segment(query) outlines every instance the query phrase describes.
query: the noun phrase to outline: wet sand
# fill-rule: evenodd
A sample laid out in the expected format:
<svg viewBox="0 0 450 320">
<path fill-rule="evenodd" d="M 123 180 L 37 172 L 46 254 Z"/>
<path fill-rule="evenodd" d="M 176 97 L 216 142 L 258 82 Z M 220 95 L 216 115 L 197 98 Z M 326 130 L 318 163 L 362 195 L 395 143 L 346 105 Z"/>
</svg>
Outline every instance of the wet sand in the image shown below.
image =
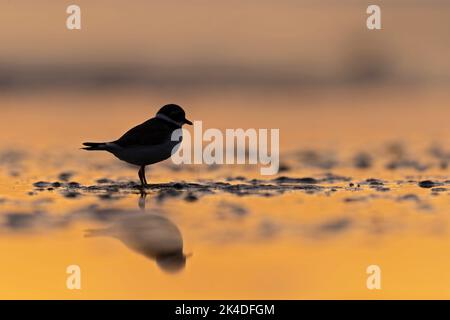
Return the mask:
<svg viewBox="0 0 450 320">
<path fill-rule="evenodd" d="M 54 97 L 54 104 L 47 106 L 48 96 L 4 98 L 7 139 L 0 146 L 0 249 L 4 258 L 0 270 L 0 297 L 7 298 L 330 298 L 450 298 L 450 276 L 447 271 L 450 264 L 449 210 L 450 206 L 449 144 L 447 95 L 442 92 L 418 92 L 413 96 L 384 90 L 372 92 L 335 92 L 324 98 L 321 94 L 275 95 L 264 100 L 254 96 L 225 95 L 201 99 L 181 93 L 177 98 L 192 107 L 193 120 L 203 120 L 210 127 L 242 127 L 281 128 L 281 170 L 277 176 L 261 177 L 257 166 L 175 166 L 168 161 L 149 168 L 147 174 L 150 185 L 143 194 L 139 187 L 136 170 L 106 154 L 89 154 L 78 149 L 81 141 L 93 138 L 100 140 L 119 135 L 127 126 L 141 122 L 143 114 L 151 114 L 150 99 L 156 106 L 163 97 L 152 99 L 142 95 L 130 100 L 130 94 L 120 94 L 113 99 L 100 96 L 71 100 L 66 96 L 68 107 L 57 108 L 63 97 Z M 65 289 L 66 267 L 71 264 L 80 265 L 82 273 L 82 290 L 76 292 Z M 382 291 L 371 291 L 366 288 L 366 267 L 373 263 L 382 268 Z M 225 111 L 212 114 L 206 110 L 211 103 L 242 111 L 237 121 Z M 105 109 L 110 109 L 110 120 L 98 122 Z M 121 104 L 126 101 L 130 107 L 125 115 Z M 79 109 L 70 109 L 71 104 L 79 104 Z M 16 129 L 24 126 L 25 135 Z"/>
</svg>

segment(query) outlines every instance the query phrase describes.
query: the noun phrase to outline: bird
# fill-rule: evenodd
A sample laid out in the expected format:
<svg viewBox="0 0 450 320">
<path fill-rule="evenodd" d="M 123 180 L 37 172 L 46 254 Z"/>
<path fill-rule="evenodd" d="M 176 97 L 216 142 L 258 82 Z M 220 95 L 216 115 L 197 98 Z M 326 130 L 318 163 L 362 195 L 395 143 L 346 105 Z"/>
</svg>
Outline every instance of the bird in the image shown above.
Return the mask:
<svg viewBox="0 0 450 320">
<path fill-rule="evenodd" d="M 182 139 L 181 134 L 178 141 L 171 141 L 172 134 L 176 129 L 181 129 L 184 124 L 192 125 L 193 124 L 190 120 L 186 119 L 185 111 L 179 105 L 173 104 L 167 104 L 159 109 L 155 116 L 141 124 L 134 127 L 121 136 L 119 139 L 111 142 L 84 142 L 82 150 L 91 151 L 106 151 L 111 153 L 119 159 L 133 165 L 139 166 L 138 174 L 142 189 L 148 185 L 145 173 L 145 166 L 160 162 L 167 159 L 176 151 L 180 144 Z"/>
</svg>

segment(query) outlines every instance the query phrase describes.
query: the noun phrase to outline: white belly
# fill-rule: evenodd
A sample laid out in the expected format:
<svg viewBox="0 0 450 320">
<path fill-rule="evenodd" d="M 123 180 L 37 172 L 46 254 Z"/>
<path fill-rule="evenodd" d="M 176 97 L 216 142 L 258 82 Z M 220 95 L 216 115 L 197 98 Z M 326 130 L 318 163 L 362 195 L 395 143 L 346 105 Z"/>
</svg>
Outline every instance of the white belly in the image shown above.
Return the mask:
<svg viewBox="0 0 450 320">
<path fill-rule="evenodd" d="M 125 148 L 121 147 L 117 145 L 111 145 L 108 151 L 114 154 L 118 158 L 128 163 L 141 166 L 153 164 L 167 159 L 180 147 L 180 142 L 174 141 L 169 141 L 166 143 L 157 145 L 145 146 L 137 146 Z"/>
</svg>

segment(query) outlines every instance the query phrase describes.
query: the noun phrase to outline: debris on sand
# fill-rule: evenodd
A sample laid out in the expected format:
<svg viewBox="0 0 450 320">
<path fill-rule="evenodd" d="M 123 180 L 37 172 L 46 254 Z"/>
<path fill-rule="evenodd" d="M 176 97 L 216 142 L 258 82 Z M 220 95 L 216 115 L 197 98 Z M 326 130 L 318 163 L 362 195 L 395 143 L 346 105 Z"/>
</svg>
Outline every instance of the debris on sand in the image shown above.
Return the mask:
<svg viewBox="0 0 450 320">
<path fill-rule="evenodd" d="M 379 192 L 386 192 L 390 191 L 390 188 L 382 186 L 372 186 L 374 187 L 370 187 L 372 188 Z"/>
<path fill-rule="evenodd" d="M 58 179 L 62 181 L 67 182 L 74 176 L 74 173 L 70 171 L 66 171 L 68 172 L 62 172 L 58 175 Z"/>
<path fill-rule="evenodd" d="M 222 201 L 219 205 L 218 212 L 219 218 L 225 218 L 231 214 L 233 216 L 238 217 L 242 217 L 248 214 L 248 210 L 246 208 L 239 204 L 231 202 L 226 201 Z"/>
<path fill-rule="evenodd" d="M 80 186 L 81 185 L 77 182 L 72 182 L 74 181 L 68 183 L 68 187 L 73 188 L 79 188 Z"/>
<path fill-rule="evenodd" d="M 317 168 L 328 170 L 335 168 L 339 163 L 334 154 L 330 152 L 321 152 L 313 150 L 306 150 L 297 152 L 297 156 L 301 164 L 306 167 Z"/>
<path fill-rule="evenodd" d="M 246 181 L 246 178 L 243 176 L 237 176 L 235 177 L 228 177 L 227 176 L 226 181 Z"/>
<path fill-rule="evenodd" d="M 287 172 L 291 170 L 291 167 L 289 165 L 282 163 L 279 165 L 279 169 L 278 171 L 279 173 L 283 172 Z"/>
<path fill-rule="evenodd" d="M 10 166 L 14 167 L 20 164 L 27 157 L 27 153 L 24 151 L 17 149 L 7 149 L 3 150 L 0 150 L 0 165 Z"/>
<path fill-rule="evenodd" d="M 369 154 L 365 153 L 359 153 L 354 157 L 353 162 L 355 167 L 359 169 L 367 169 L 371 167 L 373 162 L 372 158 Z"/>
<path fill-rule="evenodd" d="M 37 188 L 46 188 L 52 185 L 51 184 L 50 182 L 43 181 L 40 181 L 33 183 L 33 186 Z"/>
<path fill-rule="evenodd" d="M 114 183 L 114 181 L 110 179 L 106 178 L 102 178 L 97 180 L 96 179 L 96 183 L 101 184 L 110 184 Z"/>
<path fill-rule="evenodd" d="M 435 187 L 437 188 L 432 188 L 431 191 L 436 192 L 446 192 L 448 189 L 444 187 Z"/>
<path fill-rule="evenodd" d="M 410 193 L 398 197 L 397 200 L 398 201 L 407 201 L 420 202 L 420 197 L 415 194 Z"/>
<path fill-rule="evenodd" d="M 107 193 L 98 195 L 99 200 L 107 201 L 110 201 L 119 200 L 123 198 L 123 197 L 115 195 L 113 194 L 115 193 Z"/>
<path fill-rule="evenodd" d="M 171 189 L 160 189 L 157 195 L 157 201 L 160 202 L 161 202 L 167 199 L 168 198 L 174 198 L 178 197 L 183 193 L 179 190 Z"/>
<path fill-rule="evenodd" d="M 198 198 L 194 193 L 190 192 L 185 196 L 184 200 L 188 202 L 194 202 L 198 200 Z"/>
<path fill-rule="evenodd" d="M 320 235 L 318 236 L 325 235 L 334 234 L 342 232 L 346 230 L 352 225 L 352 221 L 348 218 L 339 218 L 332 221 L 326 222 L 322 224 L 318 225 L 315 231 L 316 235 Z"/>
<path fill-rule="evenodd" d="M 348 203 L 355 202 L 364 202 L 368 200 L 368 197 L 364 196 L 360 196 L 356 197 L 347 197 L 343 199 L 343 201 Z"/>
<path fill-rule="evenodd" d="M 370 185 L 371 186 L 380 186 L 384 185 L 384 182 L 382 180 L 374 178 L 368 178 L 370 179 L 366 179 L 365 183 Z"/>
<path fill-rule="evenodd" d="M 273 181 L 277 183 L 298 183 L 313 184 L 317 184 L 318 182 L 319 181 L 315 179 L 310 177 L 302 178 L 292 178 L 284 176 L 280 176 L 280 177 L 274 179 Z"/>
<path fill-rule="evenodd" d="M 431 167 L 427 164 L 423 164 L 415 160 L 401 159 L 402 160 L 398 160 L 392 161 L 387 164 L 386 165 L 386 169 L 390 170 L 405 169 L 409 168 L 414 169 L 421 172 L 425 171 Z"/>
<path fill-rule="evenodd" d="M 336 178 L 343 179 L 342 177 L 327 175 L 322 179 L 318 179 L 310 177 L 302 178 L 298 178 L 282 176 L 272 180 L 259 180 L 255 179 L 251 180 L 234 179 L 229 182 L 218 181 L 184 182 L 175 182 L 169 183 L 151 184 L 146 187 L 146 191 L 151 193 L 156 192 L 158 201 L 163 201 L 169 198 L 176 198 L 182 195 L 185 201 L 193 202 L 202 196 L 218 192 L 222 192 L 240 196 L 245 196 L 256 195 L 266 197 L 282 194 L 289 191 L 303 191 L 309 194 L 320 192 L 327 192 L 331 190 L 337 190 L 337 186 L 328 186 L 318 185 L 322 181 L 326 183 L 332 181 Z M 77 182 L 62 183 L 54 184 L 49 182 L 41 181 L 34 183 L 35 191 L 42 192 L 51 188 L 58 188 L 63 196 L 67 198 L 77 198 L 83 194 L 101 194 L 100 199 L 105 200 L 113 200 L 117 198 L 113 195 L 117 193 L 124 195 L 124 194 L 137 193 L 141 191 L 141 187 L 137 183 L 131 182 L 112 181 L 110 184 L 103 180 L 94 185 L 85 186 Z"/>
<path fill-rule="evenodd" d="M 61 194 L 66 198 L 70 199 L 74 199 L 80 197 L 82 194 L 80 192 L 72 191 L 66 191 Z"/>
<path fill-rule="evenodd" d="M 439 185 L 438 183 L 430 180 L 424 180 L 419 182 L 419 186 L 423 188 L 432 188 Z"/>
</svg>

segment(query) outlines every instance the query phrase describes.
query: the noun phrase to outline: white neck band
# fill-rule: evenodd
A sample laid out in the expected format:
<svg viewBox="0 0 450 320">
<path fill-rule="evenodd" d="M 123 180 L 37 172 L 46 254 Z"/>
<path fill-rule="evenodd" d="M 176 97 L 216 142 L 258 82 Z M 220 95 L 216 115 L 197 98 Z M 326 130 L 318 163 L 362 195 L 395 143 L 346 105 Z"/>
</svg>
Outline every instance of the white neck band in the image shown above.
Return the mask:
<svg viewBox="0 0 450 320">
<path fill-rule="evenodd" d="M 163 114 L 158 113 L 156 116 L 156 118 L 158 118 L 171 123 L 176 125 L 180 127 L 181 127 L 183 123 L 180 123 L 175 121 L 167 116 Z"/>
</svg>

